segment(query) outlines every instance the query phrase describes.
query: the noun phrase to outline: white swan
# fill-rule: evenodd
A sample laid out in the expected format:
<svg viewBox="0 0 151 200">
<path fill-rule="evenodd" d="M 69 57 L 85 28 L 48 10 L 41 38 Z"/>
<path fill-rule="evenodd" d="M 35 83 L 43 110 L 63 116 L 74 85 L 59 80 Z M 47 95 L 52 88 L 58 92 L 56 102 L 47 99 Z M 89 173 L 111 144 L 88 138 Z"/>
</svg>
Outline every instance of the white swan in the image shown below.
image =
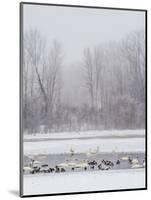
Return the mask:
<svg viewBox="0 0 151 200">
<path fill-rule="evenodd" d="M 129 157 L 127 156 L 125 156 L 120 159 L 122 160 L 129 160 Z"/>
<path fill-rule="evenodd" d="M 85 162 L 77 163 L 71 162 L 69 163 L 61 163 L 56 166 L 60 167 L 69 168 L 67 167 L 75 168 L 84 168 L 90 166 Z"/>
<path fill-rule="evenodd" d="M 32 164 L 33 167 L 35 167 L 38 166 L 36 167 L 40 166 L 41 162 L 36 160 L 34 160 Z"/>
<path fill-rule="evenodd" d="M 90 166 L 86 163 L 79 163 L 75 165 L 77 166 L 75 167 L 80 168 L 84 168 Z"/>
<path fill-rule="evenodd" d="M 75 150 L 71 147 L 70 149 L 70 153 L 73 154 L 74 154 Z"/>
<path fill-rule="evenodd" d="M 132 164 L 138 164 L 139 163 L 138 159 L 132 159 Z"/>
<path fill-rule="evenodd" d="M 71 162 L 66 164 L 70 167 L 76 167 L 77 164 L 73 162 Z"/>
<path fill-rule="evenodd" d="M 40 164 L 41 162 L 36 160 L 32 162 L 35 164 Z"/>
<path fill-rule="evenodd" d="M 32 168 L 28 166 L 24 166 L 23 169 L 24 172 L 27 173 L 31 173 L 33 169 Z"/>
<path fill-rule="evenodd" d="M 138 168 L 142 168 L 143 166 L 139 164 L 134 164 L 134 166 L 133 164 L 131 168 L 135 169 Z"/>
<path fill-rule="evenodd" d="M 56 166 L 60 167 L 64 167 L 65 168 L 69 166 L 68 163 L 61 163 Z"/>
<path fill-rule="evenodd" d="M 89 152 L 86 153 L 87 157 L 90 157 L 98 154 L 99 152 L 99 146 L 97 146 L 97 148 L 93 150 L 92 150 L 90 147 Z"/>
</svg>

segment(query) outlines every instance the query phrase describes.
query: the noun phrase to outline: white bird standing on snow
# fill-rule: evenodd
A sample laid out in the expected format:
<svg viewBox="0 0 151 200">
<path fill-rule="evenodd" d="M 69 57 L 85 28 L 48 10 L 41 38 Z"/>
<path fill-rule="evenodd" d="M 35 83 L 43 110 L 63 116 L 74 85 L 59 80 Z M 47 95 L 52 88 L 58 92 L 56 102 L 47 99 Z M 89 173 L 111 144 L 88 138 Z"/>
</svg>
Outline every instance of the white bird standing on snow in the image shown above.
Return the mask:
<svg viewBox="0 0 151 200">
<path fill-rule="evenodd" d="M 70 151 L 71 155 L 74 155 L 75 151 L 71 146 Z"/>
<path fill-rule="evenodd" d="M 90 157 L 98 154 L 99 152 L 99 146 L 97 146 L 97 148 L 93 150 L 91 149 L 90 148 L 88 153 L 87 151 L 87 156 Z"/>
</svg>

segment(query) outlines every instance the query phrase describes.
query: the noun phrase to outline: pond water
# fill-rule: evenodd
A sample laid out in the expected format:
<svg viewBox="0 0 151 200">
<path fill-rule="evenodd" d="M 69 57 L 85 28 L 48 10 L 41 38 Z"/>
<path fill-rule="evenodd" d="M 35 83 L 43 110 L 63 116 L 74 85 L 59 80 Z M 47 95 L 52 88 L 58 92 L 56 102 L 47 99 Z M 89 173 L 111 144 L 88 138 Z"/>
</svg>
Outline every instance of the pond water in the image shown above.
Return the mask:
<svg viewBox="0 0 151 200">
<path fill-rule="evenodd" d="M 102 161 L 103 160 L 108 160 L 114 163 L 114 166 L 110 168 L 110 170 L 119 169 L 131 169 L 132 165 L 128 160 L 124 160 L 121 158 L 126 157 L 128 157 L 132 159 L 136 159 L 138 160 L 140 165 L 144 164 L 143 163 L 143 160 L 145 160 L 145 154 L 143 153 L 133 153 L 129 152 L 125 153 L 100 153 L 94 156 L 90 157 L 83 153 L 76 154 L 70 155 L 72 154 L 54 154 L 42 155 L 31 156 L 33 155 L 28 156 L 24 156 L 24 166 L 28 166 L 31 161 L 31 159 L 33 159 L 40 162 L 40 165 L 47 164 L 49 165 L 49 167 L 53 168 L 57 165 L 61 163 L 68 163 L 72 162 L 77 163 L 81 163 L 95 160 L 97 163 L 93 170 L 98 170 L 98 166 Z M 73 171 L 83 171 L 83 169 L 79 168 L 77 168 Z M 69 168 L 65 170 L 67 171 L 71 171 L 71 168 Z M 115 163 L 117 162 L 118 159 L 120 162 L 119 164 Z M 89 166 L 87 169 L 88 170 L 92 170 Z"/>
</svg>

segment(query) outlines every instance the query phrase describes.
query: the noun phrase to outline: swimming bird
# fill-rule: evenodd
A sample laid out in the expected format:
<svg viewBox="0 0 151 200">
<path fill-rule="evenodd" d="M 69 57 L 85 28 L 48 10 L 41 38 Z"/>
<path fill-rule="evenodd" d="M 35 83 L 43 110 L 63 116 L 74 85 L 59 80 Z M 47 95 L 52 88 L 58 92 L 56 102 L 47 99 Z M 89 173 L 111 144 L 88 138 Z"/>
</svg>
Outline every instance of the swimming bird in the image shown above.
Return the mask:
<svg viewBox="0 0 151 200">
<path fill-rule="evenodd" d="M 134 164 L 138 164 L 139 162 L 137 158 L 136 159 L 132 159 L 131 163 Z"/>
<path fill-rule="evenodd" d="M 129 160 L 129 157 L 127 156 L 125 156 L 120 159 L 122 160 Z"/>
<path fill-rule="evenodd" d="M 133 164 L 131 168 L 135 169 L 138 168 L 142 168 L 143 166 L 144 165 L 137 164 Z"/>
</svg>

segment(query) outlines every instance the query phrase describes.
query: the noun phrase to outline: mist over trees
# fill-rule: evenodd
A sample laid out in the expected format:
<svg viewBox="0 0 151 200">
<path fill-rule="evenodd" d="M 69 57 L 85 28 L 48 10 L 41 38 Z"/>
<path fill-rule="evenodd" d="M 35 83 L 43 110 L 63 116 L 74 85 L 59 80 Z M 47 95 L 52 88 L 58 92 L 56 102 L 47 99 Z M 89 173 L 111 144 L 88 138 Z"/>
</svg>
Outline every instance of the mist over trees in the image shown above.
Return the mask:
<svg viewBox="0 0 151 200">
<path fill-rule="evenodd" d="M 62 52 L 60 44 L 55 40 L 48 51 L 48 54 L 46 54 L 46 47 L 44 39 L 40 35 L 37 31 L 31 31 L 25 35 L 24 42 L 24 65 L 23 69 L 24 69 L 23 75 L 24 87 L 24 124 L 25 128 L 33 130 L 38 130 L 39 128 L 46 127 L 51 129 L 53 122 L 53 117 L 59 107 L 60 95 L 61 86 L 60 69 L 62 62 Z"/>
<path fill-rule="evenodd" d="M 77 105 L 72 102 L 67 103 L 63 99 L 64 84 L 63 80 L 64 59 L 64 49 L 60 42 L 56 40 L 49 44 L 49 42 L 36 30 L 30 30 L 24 34 L 23 51 L 23 122 L 24 132 L 30 133 L 39 132 L 83 131 L 90 130 L 115 129 L 137 129 L 145 127 L 145 44 L 144 31 L 139 31 L 133 32 L 128 35 L 119 42 L 111 42 L 107 44 L 97 44 L 94 48 L 86 47 L 83 50 L 82 58 L 78 65 L 81 86 L 83 93 L 80 97 L 81 101 Z M 71 83 L 71 88 L 69 90 L 74 90 Z M 81 89 L 78 87 L 77 91 Z"/>
</svg>

